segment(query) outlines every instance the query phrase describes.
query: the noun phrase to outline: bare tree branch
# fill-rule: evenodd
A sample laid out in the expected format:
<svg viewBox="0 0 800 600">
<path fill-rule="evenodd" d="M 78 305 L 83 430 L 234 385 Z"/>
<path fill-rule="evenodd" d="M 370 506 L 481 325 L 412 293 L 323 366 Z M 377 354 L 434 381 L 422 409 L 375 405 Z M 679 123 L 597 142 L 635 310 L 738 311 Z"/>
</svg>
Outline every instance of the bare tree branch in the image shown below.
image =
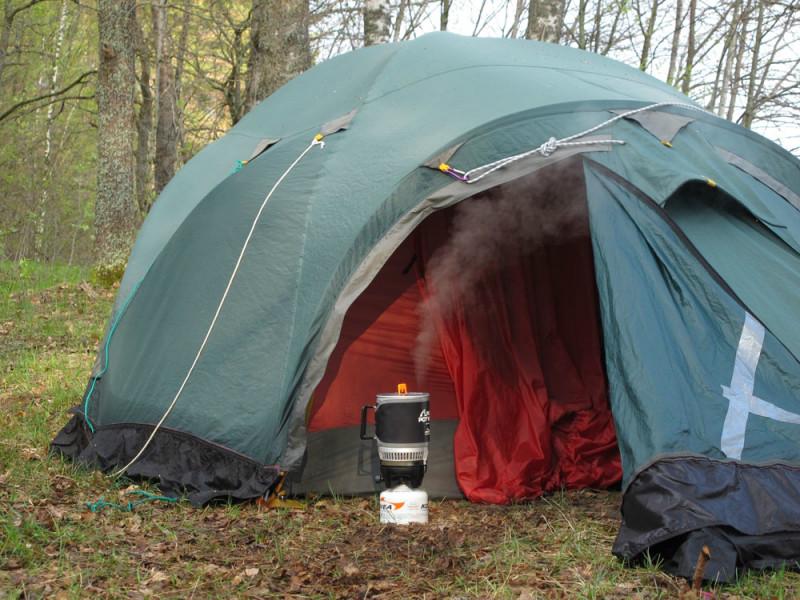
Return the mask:
<svg viewBox="0 0 800 600">
<path fill-rule="evenodd" d="M 95 69 L 82 74 L 70 84 L 59 90 L 21 101 L 12 106 L 2 113 L 0 113 L 0 122 L 6 119 L 18 110 L 26 106 L 44 100 L 53 99 L 58 102 L 60 96 L 77 86 L 86 83 L 87 78 L 98 73 Z"/>
</svg>

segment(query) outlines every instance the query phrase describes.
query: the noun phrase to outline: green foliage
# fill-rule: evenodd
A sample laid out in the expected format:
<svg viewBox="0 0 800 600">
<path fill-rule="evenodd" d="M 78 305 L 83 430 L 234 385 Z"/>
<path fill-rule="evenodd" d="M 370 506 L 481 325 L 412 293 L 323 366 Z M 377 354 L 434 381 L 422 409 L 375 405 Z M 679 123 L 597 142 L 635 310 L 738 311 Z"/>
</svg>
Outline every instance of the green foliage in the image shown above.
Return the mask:
<svg viewBox="0 0 800 600">
<path fill-rule="evenodd" d="M 30 259 L 57 263 L 92 265 L 94 250 L 94 206 L 97 188 L 97 107 L 94 99 L 96 76 L 92 75 L 53 105 L 40 101 L 24 106 L 0 122 L 0 190 L 0 260 Z M 181 79 L 179 161 L 183 163 L 209 142 L 221 136 L 232 124 L 225 105 L 224 85 L 233 69 L 246 69 L 247 25 L 251 1 L 222 2 L 201 0 L 188 11 L 169 4 L 167 28 L 176 47 L 185 38 Z M 97 68 L 97 11 L 93 5 L 60 0 L 36 3 L 16 14 L 11 25 L 7 59 L 0 73 L 0 112 L 51 91 L 53 67 L 57 66 L 56 88 L 61 88 L 81 75 Z M 150 2 L 137 5 L 137 18 L 149 56 L 151 94 L 155 89 L 155 53 Z M 95 280 L 106 285 L 120 279 L 121 261 L 100 268 Z M 151 171 L 143 198 L 154 198 L 152 171 L 155 131 L 151 129 L 147 168 Z M 55 45 L 63 6 L 67 6 L 63 43 L 58 52 Z M 142 91 L 137 84 L 136 111 L 142 104 Z M 8 0 L 12 9 L 28 4 L 20 0 Z M 236 41 L 231 30 L 234 25 L 244 32 Z M 141 77 L 141 56 L 137 57 L 137 77 Z M 48 136 L 50 140 L 49 155 L 46 150 Z"/>
<path fill-rule="evenodd" d="M 78 86 L 65 95 L 65 101 L 52 104 L 38 102 L 24 106 L 0 122 L 0 187 L 3 191 L 0 202 L 0 258 L 16 260 L 23 258 L 66 263 L 88 263 L 92 250 L 90 208 L 94 201 L 95 186 L 96 138 L 92 101 L 77 97 L 92 98 L 94 79 L 88 76 L 86 85 Z M 96 57 L 93 11 L 71 2 L 66 3 L 63 42 L 57 53 L 55 44 L 60 22 L 62 2 L 40 2 L 16 14 L 11 26 L 10 37 L 16 42 L 9 48 L 4 67 L 0 75 L 0 114 L 19 103 L 50 92 L 55 66 L 57 75 L 55 87 L 60 88 L 94 68 Z M 11 8 L 18 8 L 26 3 L 11 1 Z"/>
<path fill-rule="evenodd" d="M 56 264 L 45 264 L 28 259 L 23 259 L 17 262 L 7 261 L 0 261 L 0 299 L 8 300 L 9 295 L 22 292 L 29 293 L 36 293 L 60 285 L 76 285 L 86 278 L 89 270 L 85 267 Z"/>
</svg>

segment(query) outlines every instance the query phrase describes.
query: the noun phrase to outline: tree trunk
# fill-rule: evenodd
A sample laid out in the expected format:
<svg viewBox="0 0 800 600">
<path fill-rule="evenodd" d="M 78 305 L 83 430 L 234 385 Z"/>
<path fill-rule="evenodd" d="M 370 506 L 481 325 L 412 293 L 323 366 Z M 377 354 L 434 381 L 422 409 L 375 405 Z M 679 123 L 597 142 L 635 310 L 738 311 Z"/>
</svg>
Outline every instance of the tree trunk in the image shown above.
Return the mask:
<svg viewBox="0 0 800 600">
<path fill-rule="evenodd" d="M 726 110 L 728 97 L 732 90 L 732 72 L 735 56 L 735 49 L 739 23 L 739 14 L 740 4 L 739 0 L 734 0 L 732 19 L 725 40 L 725 48 L 726 56 L 723 68 L 721 88 L 718 112 L 719 116 L 724 118 Z"/>
<path fill-rule="evenodd" d="M 167 19 L 167 0 L 155 0 L 152 6 L 153 28 L 156 50 L 157 80 L 156 79 L 157 115 L 154 168 L 155 194 L 159 194 L 175 174 L 177 158 L 178 112 L 174 73 L 172 62 L 172 45 Z"/>
<path fill-rule="evenodd" d="M 690 90 L 691 84 L 692 72 L 694 64 L 696 51 L 696 40 L 695 25 L 697 0 L 689 0 L 689 30 L 688 34 L 686 59 L 681 90 L 684 94 L 688 95 Z"/>
<path fill-rule="evenodd" d="M 736 40 L 736 61 L 731 86 L 731 93 L 728 105 L 728 110 L 726 116 L 727 120 L 732 121 L 739 91 L 742 85 L 742 70 L 744 62 L 744 56 L 747 49 L 747 38 L 749 23 L 749 19 L 751 8 L 749 1 L 741 15 L 741 25 Z"/>
<path fill-rule="evenodd" d="M 440 31 L 447 31 L 449 20 L 449 15 L 453 0 L 441 0 L 440 5 Z M 522 0 L 518 0 L 518 10 L 521 15 Z M 517 25 L 515 21 L 515 31 L 512 37 L 516 37 L 516 29 Z M 519 19 L 519 13 L 517 16 L 517 22 Z"/>
<path fill-rule="evenodd" d="M 590 48 L 592 52 L 599 54 L 601 37 L 602 25 L 603 9 L 604 7 L 602 2 L 597 2 L 593 19 L 593 29 L 590 38 Z"/>
<path fill-rule="evenodd" d="M 4 10 L 2 26 L 2 30 L 0 30 L 0 80 L 1 80 L 5 65 L 6 58 L 8 50 L 13 22 L 13 16 L 11 16 L 11 9 L 9 0 L 5 0 L 4 5 Z"/>
<path fill-rule="evenodd" d="M 400 0 L 396 19 L 394 21 L 392 39 L 393 42 L 399 42 L 402 28 L 405 17 L 406 9 L 409 8 L 410 0 Z"/>
<path fill-rule="evenodd" d="M 52 171 L 51 157 L 52 143 L 52 135 L 55 104 L 50 103 L 47 108 L 46 121 L 44 159 L 44 168 L 34 241 L 34 249 L 37 257 L 43 257 L 45 251 L 44 247 L 46 222 L 49 198 L 49 190 Z M 59 16 L 59 20 L 50 77 L 50 92 L 54 93 L 58 87 L 59 69 L 68 13 L 66 0 L 62 0 Z"/>
<path fill-rule="evenodd" d="M 607 55 L 616 44 L 618 42 L 617 37 L 617 32 L 621 17 L 622 17 L 623 13 L 624 0 L 620 0 L 618 4 L 617 10 L 614 11 L 614 19 L 611 26 L 608 37 L 607 42 L 600 53 L 603 55 Z"/>
<path fill-rule="evenodd" d="M 309 21 L 309 9 L 308 0 L 253 0 L 246 91 L 245 111 L 249 111 L 259 102 L 271 94 L 285 83 L 311 66 L 311 56 L 308 27 Z"/>
<path fill-rule="evenodd" d="M 189 33 L 191 22 L 191 12 L 188 0 L 184 0 L 182 5 L 183 15 L 179 40 L 176 53 L 175 80 L 176 95 L 179 100 L 181 97 L 181 89 L 184 69 L 186 62 L 186 52 L 188 43 Z"/>
<path fill-rule="evenodd" d="M 720 91 L 720 87 L 722 76 L 724 69 L 724 63 L 727 52 L 726 47 L 723 47 L 723 49 L 719 59 L 717 67 L 715 70 L 715 78 L 708 101 L 706 105 L 706 110 L 713 112 L 716 110 L 716 105 Z"/>
<path fill-rule="evenodd" d="M 640 59 L 639 70 L 645 72 L 650 63 L 650 56 L 653 36 L 655 31 L 655 25 L 658 14 L 659 2 L 658 0 L 653 0 L 649 16 L 646 25 L 643 29 L 643 40 L 642 51 Z"/>
<path fill-rule="evenodd" d="M 140 65 L 139 82 L 141 101 L 136 121 L 137 137 L 135 156 L 135 184 L 137 203 L 140 213 L 145 214 L 149 211 L 152 199 L 150 187 L 150 138 L 153 125 L 153 94 L 151 86 L 150 57 L 150 48 L 140 24 L 137 19 L 136 38 L 137 53 Z"/>
<path fill-rule="evenodd" d="M 683 13 L 683 0 L 676 0 L 675 24 L 671 44 L 670 59 L 667 77 L 667 83 L 674 86 L 675 80 L 675 76 L 677 68 L 677 61 L 684 16 Z"/>
<path fill-rule="evenodd" d="M 745 110 L 741 120 L 744 127 L 751 128 L 755 116 L 757 107 L 756 98 L 756 81 L 758 74 L 758 68 L 763 37 L 764 12 L 765 6 L 764 0 L 758 0 L 758 12 L 755 37 L 753 44 L 751 63 L 748 84 Z"/>
<path fill-rule="evenodd" d="M 563 0 L 530 0 L 528 20 L 526 34 L 526 38 L 547 42 L 558 43 L 560 39 L 563 22 L 565 4 Z"/>
<path fill-rule="evenodd" d="M 363 19 L 364 23 L 364 45 L 367 46 L 384 43 L 390 40 L 391 25 L 392 21 L 391 16 L 391 3 L 387 0 L 365 0 Z"/>
<path fill-rule="evenodd" d="M 135 83 L 134 62 L 135 0 L 98 0 L 99 60 L 97 93 L 98 113 L 98 184 L 95 208 L 95 252 L 96 270 L 102 281 L 111 282 L 121 277 L 135 232 L 138 216 L 135 202 L 133 149 L 134 131 L 134 97 Z"/>
<path fill-rule="evenodd" d="M 235 125 L 247 111 L 245 103 L 246 97 L 241 88 L 243 79 L 242 68 L 245 60 L 244 57 L 245 53 L 242 40 L 244 28 L 237 26 L 233 28 L 233 41 L 231 49 L 232 54 L 231 59 L 231 69 L 223 85 L 225 106 L 228 108 L 232 124 Z"/>
<path fill-rule="evenodd" d="M 183 155 L 183 151 L 185 128 L 184 112 L 181 105 L 183 77 L 186 61 L 186 53 L 188 45 L 189 33 L 191 22 L 191 12 L 188 0 L 184 0 L 182 7 L 183 9 L 183 16 L 180 34 L 177 49 L 175 53 L 176 62 L 175 69 L 175 95 L 177 102 L 177 137 L 178 165 L 182 164 L 186 159 Z"/>
<path fill-rule="evenodd" d="M 578 0 L 577 30 L 578 28 L 577 37 L 578 49 L 585 50 L 587 46 L 586 33 L 586 17 L 588 1 L 586 0 Z"/>
</svg>

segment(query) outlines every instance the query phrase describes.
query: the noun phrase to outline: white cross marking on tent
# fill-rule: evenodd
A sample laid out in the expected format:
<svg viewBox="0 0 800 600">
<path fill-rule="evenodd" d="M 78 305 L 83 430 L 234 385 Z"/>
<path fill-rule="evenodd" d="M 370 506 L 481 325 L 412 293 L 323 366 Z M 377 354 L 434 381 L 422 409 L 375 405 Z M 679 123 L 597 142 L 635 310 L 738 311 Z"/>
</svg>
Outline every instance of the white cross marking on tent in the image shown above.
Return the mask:
<svg viewBox="0 0 800 600">
<path fill-rule="evenodd" d="M 758 397 L 753 394 L 755 374 L 762 349 L 765 333 L 765 327 L 747 312 L 736 355 L 730 387 L 722 386 L 723 395 L 730 401 L 722 432 L 721 449 L 729 459 L 740 459 L 744 447 L 746 426 L 750 414 L 788 423 L 800 424 L 800 415 L 782 409 Z"/>
</svg>

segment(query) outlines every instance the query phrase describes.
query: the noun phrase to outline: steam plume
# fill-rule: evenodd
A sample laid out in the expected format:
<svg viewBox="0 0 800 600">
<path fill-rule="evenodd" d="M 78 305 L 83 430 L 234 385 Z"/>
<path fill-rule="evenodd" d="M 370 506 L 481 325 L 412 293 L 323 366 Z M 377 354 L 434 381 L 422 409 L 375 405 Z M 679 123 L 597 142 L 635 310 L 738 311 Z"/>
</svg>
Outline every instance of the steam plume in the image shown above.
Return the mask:
<svg viewBox="0 0 800 600">
<path fill-rule="evenodd" d="M 432 350 L 438 342 L 437 323 L 447 322 L 461 305 L 466 312 L 483 311 L 478 298 L 481 281 L 492 272 L 502 268 L 511 261 L 531 254 L 548 242 L 570 239 L 587 232 L 583 181 L 576 164 L 570 161 L 543 169 L 529 176 L 489 190 L 456 206 L 450 238 L 434 254 L 428 262 L 425 277 L 429 296 L 421 305 L 421 322 L 414 359 L 418 378 L 424 380 Z"/>
</svg>

